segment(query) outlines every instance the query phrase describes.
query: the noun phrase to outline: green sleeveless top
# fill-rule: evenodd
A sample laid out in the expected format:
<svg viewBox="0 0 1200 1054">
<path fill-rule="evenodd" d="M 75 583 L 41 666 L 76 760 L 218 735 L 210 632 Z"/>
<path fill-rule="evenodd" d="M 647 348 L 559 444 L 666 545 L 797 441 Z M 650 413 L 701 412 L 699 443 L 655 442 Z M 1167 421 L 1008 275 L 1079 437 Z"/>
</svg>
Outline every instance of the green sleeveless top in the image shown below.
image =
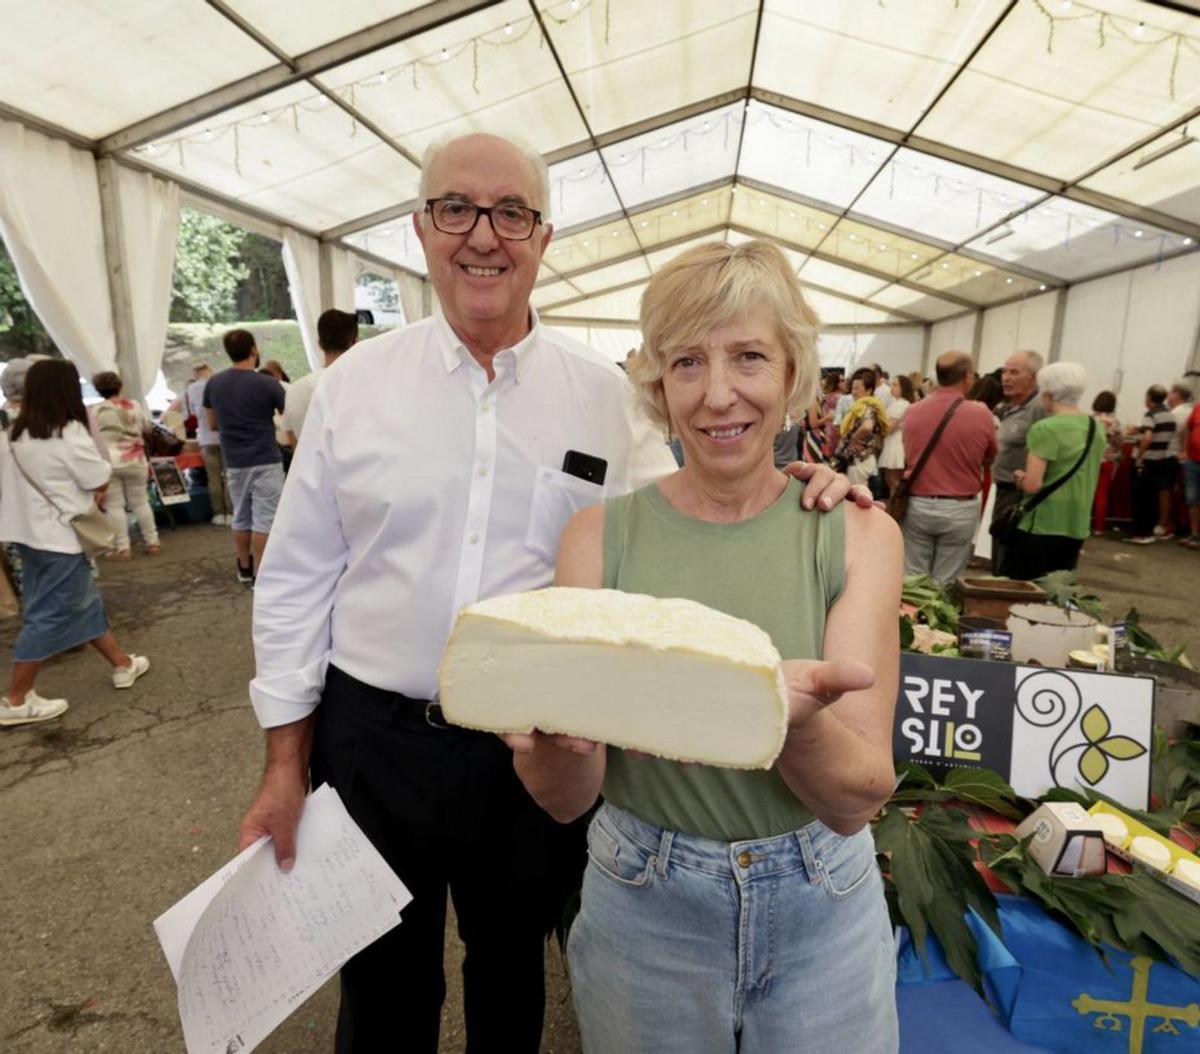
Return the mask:
<svg viewBox="0 0 1200 1054">
<path fill-rule="evenodd" d="M 761 514 L 739 523 L 719 524 L 691 518 L 672 507 L 655 484 L 606 502 L 603 549 L 603 586 L 633 593 L 688 598 L 756 624 L 768 633 L 784 659 L 822 657 L 826 613 L 840 595 L 844 584 L 844 524 L 842 507 L 823 513 L 804 510 L 799 502 L 804 486 L 792 478 L 780 498 Z M 771 837 L 795 830 L 814 819 L 811 813 L 795 796 L 775 769 L 748 771 L 700 765 L 684 765 L 661 759 L 628 757 L 620 748 L 608 747 L 604 798 L 655 825 L 716 840 L 737 841 Z"/>
</svg>

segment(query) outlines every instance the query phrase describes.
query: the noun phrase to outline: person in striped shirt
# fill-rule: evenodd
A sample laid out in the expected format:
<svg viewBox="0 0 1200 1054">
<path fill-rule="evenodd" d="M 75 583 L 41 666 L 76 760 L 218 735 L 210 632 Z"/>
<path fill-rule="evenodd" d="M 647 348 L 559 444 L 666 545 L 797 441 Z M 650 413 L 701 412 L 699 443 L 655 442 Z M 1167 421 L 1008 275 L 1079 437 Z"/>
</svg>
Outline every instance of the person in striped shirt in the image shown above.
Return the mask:
<svg viewBox="0 0 1200 1054">
<path fill-rule="evenodd" d="M 1175 417 L 1166 405 L 1167 389 L 1157 384 L 1147 389 L 1146 400 L 1147 411 L 1140 426 L 1141 436 L 1135 459 L 1137 474 L 1134 496 L 1134 536 L 1131 540 L 1136 544 L 1149 544 L 1172 537 L 1174 532 L 1171 520 L 1172 496 L 1179 460 L 1171 455 L 1176 423 Z"/>
</svg>

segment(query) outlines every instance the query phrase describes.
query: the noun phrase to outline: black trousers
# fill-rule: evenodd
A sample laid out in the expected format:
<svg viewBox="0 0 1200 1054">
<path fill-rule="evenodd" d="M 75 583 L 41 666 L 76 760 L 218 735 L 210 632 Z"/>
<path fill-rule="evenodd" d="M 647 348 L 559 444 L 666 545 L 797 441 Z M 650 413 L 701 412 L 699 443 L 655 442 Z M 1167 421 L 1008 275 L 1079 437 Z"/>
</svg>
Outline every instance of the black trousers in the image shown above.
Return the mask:
<svg viewBox="0 0 1200 1054">
<path fill-rule="evenodd" d="M 996 521 L 1008 509 L 1015 506 L 1023 496 L 1015 484 L 996 482 L 996 495 L 993 507 L 992 523 Z M 1010 561 L 1007 551 L 1010 545 L 993 536 L 991 566 L 992 574 L 1013 577 L 1005 568 Z"/>
<path fill-rule="evenodd" d="M 1084 540 L 1066 536 L 1034 534 L 1018 530 L 1005 548 L 1005 556 L 999 572 L 1012 579 L 1031 581 L 1058 570 L 1075 570 Z"/>
<path fill-rule="evenodd" d="M 495 735 L 430 725 L 423 703 L 367 685 L 331 666 L 316 721 L 311 768 L 314 787 L 326 781 L 336 788 L 351 815 L 413 894 L 398 927 L 351 959 L 341 971 L 341 1000 L 335 1049 L 338 1054 L 436 1054 L 446 985 L 443 967 L 447 891 L 452 899 L 466 953 L 462 969 L 468 1054 L 537 1054 L 544 1013 L 544 945 L 569 893 L 578 887 L 586 860 L 585 824 L 558 825 L 533 802 L 514 773 L 511 752 Z"/>
</svg>

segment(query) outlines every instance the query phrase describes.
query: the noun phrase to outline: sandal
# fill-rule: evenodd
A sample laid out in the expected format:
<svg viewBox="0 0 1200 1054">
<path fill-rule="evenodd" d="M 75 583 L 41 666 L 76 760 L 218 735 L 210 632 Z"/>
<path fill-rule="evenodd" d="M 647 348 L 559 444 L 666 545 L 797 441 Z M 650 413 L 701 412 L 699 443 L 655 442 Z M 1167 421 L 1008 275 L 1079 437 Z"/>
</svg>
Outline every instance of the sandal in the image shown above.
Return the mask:
<svg viewBox="0 0 1200 1054">
<path fill-rule="evenodd" d="M 106 554 L 106 558 L 115 561 L 127 561 L 132 559 L 132 553 L 130 548 L 120 548 Z"/>
<path fill-rule="evenodd" d="M 161 545 L 158 543 L 154 543 L 146 545 L 146 553 L 151 556 L 158 555 L 161 551 Z"/>
</svg>

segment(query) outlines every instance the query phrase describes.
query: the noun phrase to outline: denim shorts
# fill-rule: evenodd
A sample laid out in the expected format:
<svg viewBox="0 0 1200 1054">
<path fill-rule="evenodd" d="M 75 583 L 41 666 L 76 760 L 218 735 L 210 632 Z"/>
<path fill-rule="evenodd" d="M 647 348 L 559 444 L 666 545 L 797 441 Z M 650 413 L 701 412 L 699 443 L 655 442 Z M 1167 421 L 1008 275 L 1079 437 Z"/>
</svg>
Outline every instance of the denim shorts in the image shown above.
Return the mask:
<svg viewBox="0 0 1200 1054">
<path fill-rule="evenodd" d="M 1200 505 L 1200 461 L 1187 460 L 1182 463 L 1183 472 L 1184 498 L 1186 505 Z"/>
<path fill-rule="evenodd" d="M 256 533 L 269 534 L 284 484 L 284 475 L 281 462 L 240 468 L 226 467 L 229 495 L 233 510 L 232 529 L 236 531 L 252 531 Z"/>
<path fill-rule="evenodd" d="M 581 910 L 570 932 L 567 951 L 576 1010 L 586 1054 L 843 1054 L 890 1054 L 899 1048 L 895 990 L 895 944 L 869 829 L 843 838 L 818 822 L 775 838 L 728 843 L 665 830 L 607 803 L 591 822 Z"/>
</svg>

